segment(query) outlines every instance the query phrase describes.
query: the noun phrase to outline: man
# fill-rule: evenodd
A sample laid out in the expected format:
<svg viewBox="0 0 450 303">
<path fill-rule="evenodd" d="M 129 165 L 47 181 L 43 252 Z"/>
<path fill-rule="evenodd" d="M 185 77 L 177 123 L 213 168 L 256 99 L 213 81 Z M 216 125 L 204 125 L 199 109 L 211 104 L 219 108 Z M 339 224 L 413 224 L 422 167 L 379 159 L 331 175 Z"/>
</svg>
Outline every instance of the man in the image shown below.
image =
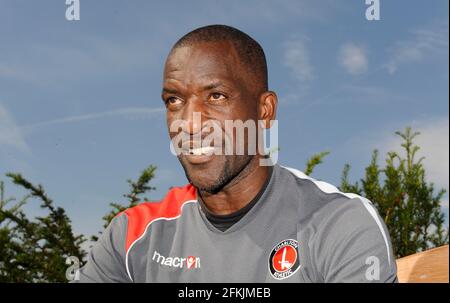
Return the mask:
<svg viewBox="0 0 450 303">
<path fill-rule="evenodd" d="M 89 254 L 88 262 L 80 271 L 80 282 L 396 282 L 396 266 L 387 229 L 369 200 L 357 195 L 339 192 L 336 187 L 324 182 L 311 179 L 298 170 L 261 164 L 268 157 L 259 149 L 254 154 L 249 147 L 254 142 L 259 148 L 263 141 L 248 130 L 238 143 L 236 129 L 226 129 L 226 121 L 255 121 L 258 129 L 270 127 L 276 113 L 277 95 L 268 89 L 267 68 L 264 53 L 260 45 L 246 34 L 232 27 L 221 25 L 213 25 L 197 29 L 182 37 L 173 47 L 165 63 L 162 97 L 165 104 L 169 133 L 189 182 L 187 186 L 171 189 L 164 199 L 157 203 L 144 203 L 123 212 L 114 219 Z M 228 153 L 217 153 L 227 142 L 235 143 Z M 211 143 L 203 144 L 213 125 L 216 130 Z M 179 142 L 175 139 L 182 134 L 186 140 Z"/>
</svg>

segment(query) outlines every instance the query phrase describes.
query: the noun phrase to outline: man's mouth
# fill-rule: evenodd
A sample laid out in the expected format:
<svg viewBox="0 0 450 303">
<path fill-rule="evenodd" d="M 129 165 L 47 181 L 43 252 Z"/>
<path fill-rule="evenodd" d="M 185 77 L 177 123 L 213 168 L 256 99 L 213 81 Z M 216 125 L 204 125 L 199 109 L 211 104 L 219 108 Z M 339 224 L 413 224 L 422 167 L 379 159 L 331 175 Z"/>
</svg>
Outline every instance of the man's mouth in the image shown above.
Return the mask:
<svg viewBox="0 0 450 303">
<path fill-rule="evenodd" d="M 211 146 L 206 146 L 204 147 L 183 149 L 183 153 L 187 155 L 197 155 L 195 156 L 204 155 L 211 155 L 214 153 L 215 149 L 215 147 Z"/>
<path fill-rule="evenodd" d="M 182 154 L 189 163 L 194 164 L 203 164 L 213 159 L 213 157 L 216 151 L 216 147 L 212 146 L 201 146 L 201 143 L 195 142 L 187 142 L 181 147 Z"/>
</svg>

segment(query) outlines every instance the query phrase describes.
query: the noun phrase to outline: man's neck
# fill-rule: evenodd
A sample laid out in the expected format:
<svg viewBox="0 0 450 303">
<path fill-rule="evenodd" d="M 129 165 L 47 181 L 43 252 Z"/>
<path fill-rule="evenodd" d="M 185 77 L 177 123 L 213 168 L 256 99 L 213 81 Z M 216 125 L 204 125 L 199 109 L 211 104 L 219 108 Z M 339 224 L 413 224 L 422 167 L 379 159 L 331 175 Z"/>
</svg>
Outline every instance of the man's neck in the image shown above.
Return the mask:
<svg viewBox="0 0 450 303">
<path fill-rule="evenodd" d="M 200 192 L 202 200 L 210 212 L 217 215 L 225 215 L 233 213 L 246 206 L 260 191 L 269 176 L 269 166 L 259 166 L 259 157 L 254 157 L 246 169 L 245 169 L 234 179 L 238 178 L 238 182 L 232 182 L 230 186 L 223 187 L 225 188 L 217 193 L 213 194 L 202 191 Z"/>
</svg>

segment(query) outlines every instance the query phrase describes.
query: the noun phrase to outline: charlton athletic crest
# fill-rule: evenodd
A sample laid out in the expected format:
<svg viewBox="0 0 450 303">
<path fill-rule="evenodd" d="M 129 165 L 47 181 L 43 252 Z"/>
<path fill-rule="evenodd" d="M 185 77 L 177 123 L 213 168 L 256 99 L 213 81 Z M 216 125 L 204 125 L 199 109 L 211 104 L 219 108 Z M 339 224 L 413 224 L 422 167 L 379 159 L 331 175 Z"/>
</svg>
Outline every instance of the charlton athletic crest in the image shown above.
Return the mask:
<svg viewBox="0 0 450 303">
<path fill-rule="evenodd" d="M 300 267 L 300 263 L 298 249 L 298 241 L 291 239 L 286 239 L 277 244 L 272 250 L 269 259 L 269 270 L 274 278 L 278 280 L 286 279 L 294 274 Z"/>
</svg>

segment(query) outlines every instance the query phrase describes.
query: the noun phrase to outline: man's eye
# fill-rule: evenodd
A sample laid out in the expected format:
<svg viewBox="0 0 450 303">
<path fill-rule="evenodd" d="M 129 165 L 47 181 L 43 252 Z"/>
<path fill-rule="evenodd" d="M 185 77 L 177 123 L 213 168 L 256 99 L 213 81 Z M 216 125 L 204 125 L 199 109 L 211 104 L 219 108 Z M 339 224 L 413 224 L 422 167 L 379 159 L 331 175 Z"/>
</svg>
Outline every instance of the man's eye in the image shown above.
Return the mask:
<svg viewBox="0 0 450 303">
<path fill-rule="evenodd" d="M 227 98 L 222 94 L 220 93 L 212 93 L 210 96 L 209 100 L 214 102 L 221 101 Z"/>
<path fill-rule="evenodd" d="M 178 105 L 182 103 L 182 102 L 179 98 L 175 97 L 171 97 L 166 100 L 166 104 L 169 106 L 170 105 Z"/>
</svg>

